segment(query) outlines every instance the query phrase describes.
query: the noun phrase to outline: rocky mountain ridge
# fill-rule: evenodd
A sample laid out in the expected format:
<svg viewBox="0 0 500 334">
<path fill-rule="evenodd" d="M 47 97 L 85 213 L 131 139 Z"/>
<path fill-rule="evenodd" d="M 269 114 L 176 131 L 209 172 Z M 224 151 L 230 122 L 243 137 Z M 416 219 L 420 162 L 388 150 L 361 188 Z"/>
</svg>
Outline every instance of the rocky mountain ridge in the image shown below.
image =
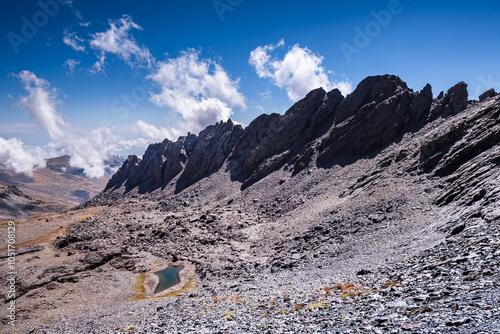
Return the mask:
<svg viewBox="0 0 500 334">
<path fill-rule="evenodd" d="M 141 193 L 147 193 L 166 186 L 171 182 L 175 183 L 176 193 L 219 170 L 226 164 L 232 179 L 241 181 L 244 189 L 284 166 L 295 175 L 309 166 L 319 166 L 326 165 L 336 158 L 361 157 L 371 154 L 400 138 L 406 132 L 417 131 L 430 121 L 455 114 L 466 109 L 468 102 L 467 84 L 461 82 L 433 100 L 431 86 L 427 85 L 419 92 L 415 93 L 398 77 L 390 75 L 367 77 L 357 87 L 355 91 L 344 98 L 338 89 L 327 93 L 321 88 L 312 91 L 303 99 L 295 104 L 283 115 L 275 114 L 259 116 L 244 129 L 230 120 L 209 127 L 197 135 L 190 134 L 173 142 L 167 139 L 163 142 L 149 146 L 142 160 L 134 156 L 129 157 L 118 172 L 108 183 L 104 192 L 126 193 L 134 189 Z"/>
</svg>

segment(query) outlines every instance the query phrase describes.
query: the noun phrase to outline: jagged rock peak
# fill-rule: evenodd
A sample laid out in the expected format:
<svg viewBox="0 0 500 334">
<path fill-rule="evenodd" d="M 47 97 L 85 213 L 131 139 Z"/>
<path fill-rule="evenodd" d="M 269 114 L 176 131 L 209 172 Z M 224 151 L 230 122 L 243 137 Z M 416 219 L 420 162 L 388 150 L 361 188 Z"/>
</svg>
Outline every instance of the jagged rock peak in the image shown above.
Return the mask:
<svg viewBox="0 0 500 334">
<path fill-rule="evenodd" d="M 363 80 L 352 93 L 348 95 L 340 105 L 335 113 L 335 123 L 329 132 L 329 136 L 323 139 L 319 147 L 320 154 L 318 158 L 319 162 L 324 163 L 341 156 L 359 156 L 371 153 L 394 141 L 412 126 L 415 126 L 413 118 L 421 118 L 428 113 L 432 98 L 430 86 L 426 86 L 419 94 L 413 92 L 399 77 L 392 75 L 371 76 Z"/>
<path fill-rule="evenodd" d="M 493 97 L 497 95 L 496 91 L 492 88 L 486 91 L 482 94 L 479 97 L 479 101 L 482 102 L 489 98 Z"/>
<path fill-rule="evenodd" d="M 446 117 L 457 113 L 462 111 L 466 109 L 468 105 L 468 95 L 467 84 L 463 82 L 459 82 L 459 83 L 449 89 L 445 95 L 442 91 L 439 95 L 432 103 L 431 110 L 428 121 L 431 121 L 437 118 L 442 117 Z"/>
<path fill-rule="evenodd" d="M 174 142 L 166 138 L 163 142 L 149 145 L 142 160 L 131 155 L 109 182 L 105 190 L 116 189 L 125 186 L 125 192 L 137 187 L 140 193 L 149 192 L 164 186 L 178 176 L 177 187 L 179 191 L 204 177 L 209 175 L 219 169 L 231 151 L 243 132 L 241 125 L 236 125 L 230 119 L 226 122 L 222 121 L 214 125 L 209 126 L 198 135 L 190 134 L 180 137 Z"/>
<path fill-rule="evenodd" d="M 347 96 L 345 100 L 337 110 L 335 123 L 337 124 L 342 122 L 351 117 L 355 116 L 357 111 L 363 106 L 372 103 L 378 104 L 390 97 L 409 90 L 406 83 L 397 76 L 391 75 L 380 75 L 378 76 L 370 76 L 361 81 L 353 92 Z"/>
<path fill-rule="evenodd" d="M 206 177 L 220 169 L 232 151 L 237 142 L 242 136 L 244 131 L 241 125 L 233 123 L 230 119 L 226 122 L 220 122 L 210 126 L 201 132 L 192 150 L 189 154 L 184 170 L 177 183 L 176 190 L 178 192 L 198 181 L 203 178 Z"/>
<path fill-rule="evenodd" d="M 296 103 L 283 115 L 275 114 L 259 116 L 246 128 L 241 138 L 237 144 L 231 157 L 233 175 L 242 176 L 245 181 L 241 187 L 245 188 L 280 168 L 286 163 L 304 149 L 306 144 L 328 130 L 332 123 L 335 111 L 344 98 L 337 88 L 328 93 L 321 87 L 308 93 L 306 97 Z"/>
<path fill-rule="evenodd" d="M 139 163 L 142 160 L 135 155 L 129 155 L 127 159 L 125 160 L 123 164 L 118 170 L 111 178 L 106 185 L 105 190 L 107 190 L 120 187 L 127 179 L 131 175 L 135 172 Z"/>
</svg>

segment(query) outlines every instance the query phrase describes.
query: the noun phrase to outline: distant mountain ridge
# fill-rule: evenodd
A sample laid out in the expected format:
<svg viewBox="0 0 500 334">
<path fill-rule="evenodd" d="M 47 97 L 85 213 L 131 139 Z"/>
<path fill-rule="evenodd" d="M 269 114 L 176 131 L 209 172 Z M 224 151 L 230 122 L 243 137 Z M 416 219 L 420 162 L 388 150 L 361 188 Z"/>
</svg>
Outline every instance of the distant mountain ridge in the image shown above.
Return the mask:
<svg viewBox="0 0 500 334">
<path fill-rule="evenodd" d="M 244 129 L 230 120 L 209 126 L 198 135 L 190 134 L 173 142 L 167 139 L 160 143 L 149 146 L 142 160 L 135 156 L 130 156 L 107 184 L 104 193 L 122 194 L 132 191 L 143 193 L 170 187 L 177 193 L 200 180 L 220 170 L 225 166 L 224 171 L 230 172 L 232 180 L 240 181 L 244 189 L 272 173 L 284 167 L 294 175 L 311 166 L 316 167 L 326 166 L 336 160 L 355 159 L 372 154 L 411 131 L 415 132 L 436 119 L 449 117 L 466 109 L 469 104 L 466 84 L 462 82 L 433 98 L 431 86 L 427 84 L 420 92 L 414 92 L 399 77 L 392 75 L 371 76 L 363 80 L 352 93 L 345 97 L 336 89 L 327 93 L 321 88 L 313 90 L 303 99 L 296 103 L 283 115 L 275 114 L 259 116 Z"/>
<path fill-rule="evenodd" d="M 123 163 L 124 159 L 116 156 L 110 157 L 106 162 L 108 175 L 98 179 L 90 179 L 85 176 L 83 169 L 71 167 L 69 154 L 68 155 L 52 158 L 46 160 L 46 167 L 33 171 L 32 175 L 19 174 L 5 168 L 0 164 L 0 181 L 10 185 L 18 187 L 22 192 L 33 197 L 52 200 L 67 206 L 75 206 L 90 199 L 104 189 L 112 173 Z"/>
<path fill-rule="evenodd" d="M 48 213 L 61 211 L 68 208 L 58 203 L 50 201 L 34 198 L 25 194 L 17 187 L 0 182 L 0 221 L 11 220 L 17 220 L 26 218 L 30 215 L 38 213 Z"/>
<path fill-rule="evenodd" d="M 68 173 L 81 176 L 84 176 L 84 169 L 72 167 L 70 163 L 71 156 L 67 155 L 62 156 L 53 158 L 46 159 L 46 167 L 52 170 L 57 172 Z M 118 156 L 112 156 L 107 159 L 103 162 L 106 166 L 106 174 L 112 174 L 114 170 L 122 164 L 124 160 Z"/>
</svg>

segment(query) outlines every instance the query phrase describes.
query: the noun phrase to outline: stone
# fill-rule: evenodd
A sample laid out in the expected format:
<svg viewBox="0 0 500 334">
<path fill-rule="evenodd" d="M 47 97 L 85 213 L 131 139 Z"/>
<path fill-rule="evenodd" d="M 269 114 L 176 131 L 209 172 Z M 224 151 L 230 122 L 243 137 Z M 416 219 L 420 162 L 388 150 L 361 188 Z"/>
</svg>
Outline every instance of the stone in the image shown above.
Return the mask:
<svg viewBox="0 0 500 334">
<path fill-rule="evenodd" d="M 466 225 L 465 224 L 461 224 L 457 226 L 456 226 L 450 231 L 449 236 L 454 236 L 460 233 L 465 229 Z"/>
<path fill-rule="evenodd" d="M 369 270 L 362 269 L 360 270 L 357 272 L 356 271 L 356 275 L 365 275 L 373 273 Z"/>
<path fill-rule="evenodd" d="M 483 102 L 488 99 L 497 95 L 496 91 L 492 88 L 482 93 L 479 97 L 479 101 L 482 102 Z"/>
</svg>

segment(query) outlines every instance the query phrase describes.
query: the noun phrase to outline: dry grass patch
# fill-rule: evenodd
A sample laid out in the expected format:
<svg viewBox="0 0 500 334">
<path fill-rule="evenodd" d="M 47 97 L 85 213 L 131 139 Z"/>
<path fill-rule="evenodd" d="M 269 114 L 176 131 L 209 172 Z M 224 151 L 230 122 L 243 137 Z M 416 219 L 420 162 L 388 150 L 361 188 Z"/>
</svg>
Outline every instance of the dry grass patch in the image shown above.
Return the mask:
<svg viewBox="0 0 500 334">
<path fill-rule="evenodd" d="M 364 296 L 366 296 L 370 294 L 371 290 L 365 287 L 359 285 L 355 285 L 351 283 L 347 282 L 349 283 L 341 284 L 336 284 L 335 286 L 338 291 L 339 291 L 340 295 L 341 298 L 344 299 L 348 297 L 354 298 Z"/>
<path fill-rule="evenodd" d="M 146 277 L 146 274 L 142 273 L 138 276 L 136 284 L 134 287 L 134 291 L 136 295 L 131 301 L 133 302 L 142 300 L 146 299 L 145 296 L 145 290 L 143 285 Z"/>
<path fill-rule="evenodd" d="M 235 315 L 237 313 L 233 311 L 234 312 L 228 312 L 221 315 L 222 318 L 227 319 Z"/>
<path fill-rule="evenodd" d="M 94 217 L 98 214 L 92 213 L 84 213 L 86 214 L 82 214 L 75 217 L 75 219 L 80 220 L 85 220 L 85 219 Z"/>
<path fill-rule="evenodd" d="M 307 311 L 310 310 L 315 310 L 321 308 L 325 308 L 328 306 L 325 303 L 315 302 L 308 305 L 308 306 L 303 309 Z"/>
<path fill-rule="evenodd" d="M 333 289 L 332 287 L 328 286 L 324 286 L 323 289 L 327 295 L 331 294 L 331 292 Z"/>
</svg>

